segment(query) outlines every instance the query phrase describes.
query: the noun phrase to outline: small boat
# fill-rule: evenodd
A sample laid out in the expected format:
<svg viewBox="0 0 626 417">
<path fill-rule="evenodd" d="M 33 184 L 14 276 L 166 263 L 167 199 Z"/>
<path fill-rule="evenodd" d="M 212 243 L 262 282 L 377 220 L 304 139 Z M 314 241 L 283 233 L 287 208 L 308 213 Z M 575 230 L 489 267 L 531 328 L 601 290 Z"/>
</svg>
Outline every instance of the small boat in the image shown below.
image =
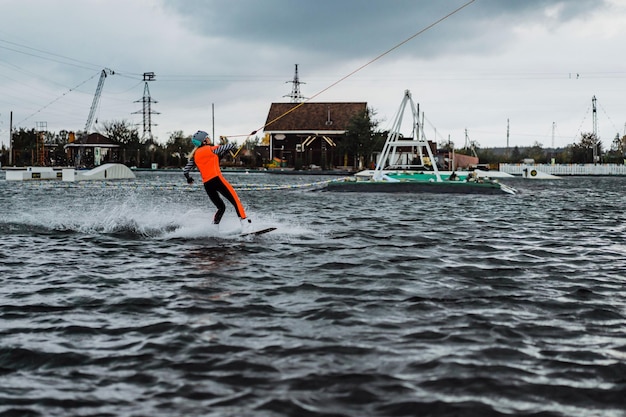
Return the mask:
<svg viewBox="0 0 626 417">
<path fill-rule="evenodd" d="M 409 90 L 406 90 L 399 110 L 395 118 L 394 124 L 387 137 L 375 169 L 361 171 L 352 177 L 339 181 L 330 182 L 327 186 L 327 191 L 348 192 L 409 192 L 422 193 L 426 192 L 437 193 L 484 194 L 516 194 L 515 189 L 487 176 L 484 172 L 464 171 L 439 171 L 429 144 L 420 128 L 418 112 Z M 412 138 L 404 139 L 400 133 L 402 118 L 408 104 L 413 114 Z"/>
</svg>

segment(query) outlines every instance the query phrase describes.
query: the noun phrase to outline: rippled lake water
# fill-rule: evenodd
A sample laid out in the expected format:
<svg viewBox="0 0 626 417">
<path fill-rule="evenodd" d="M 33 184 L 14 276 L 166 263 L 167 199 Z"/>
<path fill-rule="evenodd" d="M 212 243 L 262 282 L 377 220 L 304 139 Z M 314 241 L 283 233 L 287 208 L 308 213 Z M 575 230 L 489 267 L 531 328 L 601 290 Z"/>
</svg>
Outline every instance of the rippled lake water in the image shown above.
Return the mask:
<svg viewBox="0 0 626 417">
<path fill-rule="evenodd" d="M 260 174 L 228 174 L 256 226 L 276 226 L 276 231 L 259 237 L 239 237 L 235 212 L 230 206 L 218 231 L 210 222 L 214 211 L 201 186 L 188 187 L 180 173 L 137 173 L 137 180 L 100 182 L 0 182 L 0 416 L 596 416 L 626 416 L 626 177 L 577 177 L 554 181 L 513 180 L 519 195 L 489 196 L 333 193 L 320 191 L 321 182 L 331 177 Z"/>
</svg>

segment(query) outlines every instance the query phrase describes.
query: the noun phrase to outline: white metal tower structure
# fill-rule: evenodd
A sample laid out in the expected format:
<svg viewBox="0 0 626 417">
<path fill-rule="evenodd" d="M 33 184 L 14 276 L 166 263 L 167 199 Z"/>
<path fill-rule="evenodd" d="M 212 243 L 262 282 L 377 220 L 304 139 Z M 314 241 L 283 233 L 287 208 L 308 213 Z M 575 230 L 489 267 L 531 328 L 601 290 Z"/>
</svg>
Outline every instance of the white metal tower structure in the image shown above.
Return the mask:
<svg viewBox="0 0 626 417">
<path fill-rule="evenodd" d="M 151 109 L 151 104 L 158 102 L 151 98 L 148 85 L 148 82 L 154 80 L 155 76 L 154 72 L 147 72 L 143 74 L 144 88 L 144 93 L 142 99 L 134 102 L 139 102 L 143 103 L 142 110 L 132 113 L 135 114 L 143 113 L 143 130 L 142 139 L 154 139 L 151 131 L 151 127 L 157 124 L 152 124 L 151 117 L 152 114 L 161 114 Z"/>
<path fill-rule="evenodd" d="M 292 92 L 288 95 L 282 97 L 290 97 L 292 103 L 299 103 L 305 100 L 307 98 L 301 95 L 300 88 L 300 84 L 306 84 L 299 81 L 298 68 L 298 64 L 295 64 L 295 72 L 293 81 L 288 81 L 285 83 L 292 83 Z"/>
<path fill-rule="evenodd" d="M 106 68 L 101 71 L 100 77 L 90 110 L 85 126 L 84 131 L 86 136 L 89 135 L 91 129 L 93 124 L 95 115 L 101 96 L 102 89 L 107 75 L 113 75 L 114 71 L 111 70 Z"/>
<path fill-rule="evenodd" d="M 419 116 L 419 112 L 415 102 L 414 102 L 410 91 L 406 90 L 399 109 L 395 117 L 393 125 L 388 134 L 387 139 L 380 155 L 374 173 L 373 178 L 376 182 L 384 179 L 383 172 L 386 169 L 402 169 L 423 168 L 426 162 L 425 159 L 427 157 L 438 182 L 442 181 L 436 162 L 429 144 L 420 127 Z M 408 105 L 411 111 L 412 131 L 412 139 L 403 139 L 401 132 L 402 121 L 407 105 Z M 419 157 L 419 164 L 415 164 L 411 161 L 406 164 L 397 162 L 403 149 L 411 148 L 411 154 Z"/>
</svg>

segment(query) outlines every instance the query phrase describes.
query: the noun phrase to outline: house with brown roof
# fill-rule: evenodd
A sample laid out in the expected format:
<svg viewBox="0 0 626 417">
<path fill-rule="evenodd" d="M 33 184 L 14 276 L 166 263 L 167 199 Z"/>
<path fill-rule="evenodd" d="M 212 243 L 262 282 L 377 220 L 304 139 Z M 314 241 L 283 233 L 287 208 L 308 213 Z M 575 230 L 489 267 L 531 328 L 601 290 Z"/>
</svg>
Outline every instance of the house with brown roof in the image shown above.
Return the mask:
<svg viewBox="0 0 626 417">
<path fill-rule="evenodd" d="M 344 137 L 352 119 L 367 110 L 367 102 L 323 103 L 303 102 L 305 103 L 272 103 L 269 111 L 264 129 L 266 136 L 266 146 L 268 146 L 268 159 L 279 163 L 283 166 L 300 168 L 317 167 L 324 169 L 331 169 L 337 167 L 346 167 L 351 159 L 351 155 L 346 155 L 337 150 L 337 145 Z"/>
</svg>

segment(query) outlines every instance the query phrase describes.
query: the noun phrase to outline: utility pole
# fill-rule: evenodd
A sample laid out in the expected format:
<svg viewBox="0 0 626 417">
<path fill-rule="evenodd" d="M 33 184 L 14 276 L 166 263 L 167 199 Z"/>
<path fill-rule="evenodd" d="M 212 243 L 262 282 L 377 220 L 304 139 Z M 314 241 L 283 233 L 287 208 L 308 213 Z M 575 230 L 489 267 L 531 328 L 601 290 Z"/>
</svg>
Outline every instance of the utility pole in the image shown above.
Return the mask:
<svg viewBox="0 0 626 417">
<path fill-rule="evenodd" d="M 471 141 L 469 137 L 467 127 L 465 130 L 465 149 L 466 149 L 470 150 L 473 156 L 476 157 L 477 157 L 477 155 L 473 141 Z"/>
<path fill-rule="evenodd" d="M 161 114 L 151 109 L 151 103 L 157 103 L 157 101 L 151 99 L 150 93 L 149 91 L 148 82 L 154 80 L 155 76 L 154 72 L 148 72 L 144 73 L 143 72 L 144 90 L 143 98 L 140 100 L 134 101 L 143 103 L 142 110 L 132 113 L 135 114 L 143 113 L 143 130 L 142 139 L 153 139 L 151 128 L 152 126 L 156 126 L 156 124 L 152 124 L 151 119 L 151 114 Z"/>
<path fill-rule="evenodd" d="M 597 116 L 596 99 L 595 94 L 592 98 L 592 104 L 593 126 L 593 163 L 596 164 L 599 158 L 598 153 L 598 149 Z"/>
<path fill-rule="evenodd" d="M 10 167 L 13 163 L 13 148 L 12 129 L 13 113 L 11 110 L 10 115 L 10 120 L 9 137 L 9 165 Z"/>
<path fill-rule="evenodd" d="M 506 144 L 506 148 L 507 158 L 509 155 L 509 148 L 510 130 L 510 119 L 507 118 L 507 135 Z"/>
</svg>

